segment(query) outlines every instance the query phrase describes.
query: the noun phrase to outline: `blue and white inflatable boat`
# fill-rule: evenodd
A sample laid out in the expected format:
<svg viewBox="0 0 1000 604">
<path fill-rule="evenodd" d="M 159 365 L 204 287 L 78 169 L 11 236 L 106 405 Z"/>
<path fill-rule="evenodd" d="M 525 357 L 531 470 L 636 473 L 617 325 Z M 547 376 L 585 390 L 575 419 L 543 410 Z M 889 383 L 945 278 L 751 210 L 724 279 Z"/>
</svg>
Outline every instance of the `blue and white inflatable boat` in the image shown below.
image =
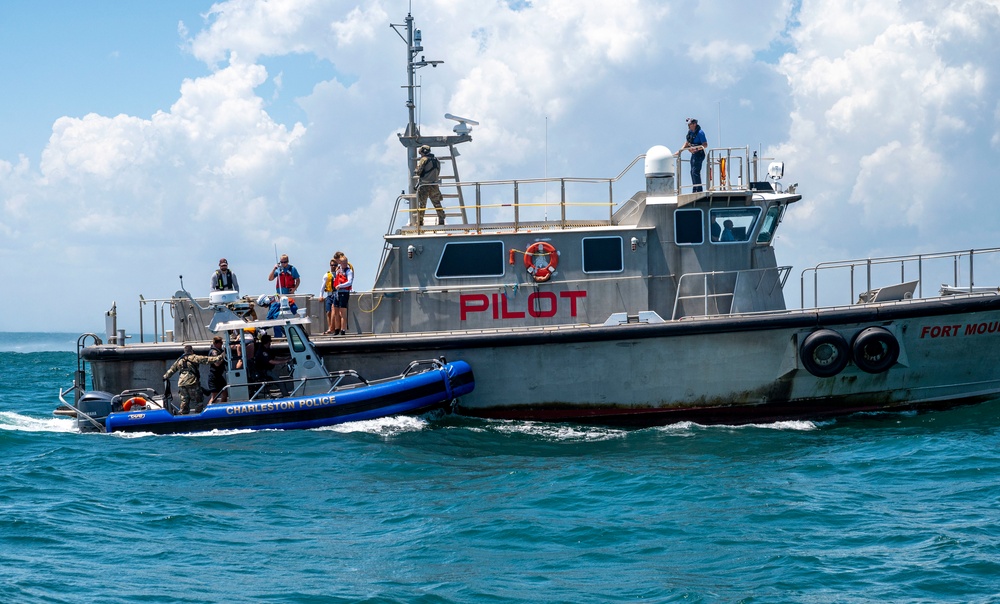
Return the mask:
<svg viewBox="0 0 1000 604">
<path fill-rule="evenodd" d="M 419 414 L 444 406 L 475 389 L 472 368 L 463 361 L 447 362 L 442 359 L 412 361 L 400 375 L 369 381 L 353 370 L 329 372 L 303 329 L 310 319 L 289 313 L 277 319 L 249 322 L 228 312 L 225 297 L 213 301 L 217 317 L 208 328 L 230 340 L 225 347 L 227 402 L 191 407 L 199 412 L 182 415 L 170 392 L 170 382 L 165 383 L 162 395 L 149 387 L 132 388 L 119 394 L 97 391 L 83 391 L 78 384 L 59 394 L 65 409 L 74 416 L 81 431 L 119 432 L 144 432 L 160 434 L 201 432 L 214 430 L 307 429 L 403 414 Z M 262 372 L 248 372 L 240 359 L 254 359 L 255 335 L 280 326 L 287 335 L 287 356 L 282 377 L 261 379 Z M 65 395 L 76 390 L 74 403 L 67 402 Z"/>
</svg>

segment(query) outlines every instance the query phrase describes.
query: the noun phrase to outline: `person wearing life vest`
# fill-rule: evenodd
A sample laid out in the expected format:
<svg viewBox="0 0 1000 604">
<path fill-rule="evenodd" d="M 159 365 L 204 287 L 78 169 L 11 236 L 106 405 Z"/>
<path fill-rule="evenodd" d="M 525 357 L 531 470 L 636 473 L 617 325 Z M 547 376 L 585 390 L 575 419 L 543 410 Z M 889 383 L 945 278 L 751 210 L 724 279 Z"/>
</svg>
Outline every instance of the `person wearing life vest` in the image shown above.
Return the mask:
<svg viewBox="0 0 1000 604">
<path fill-rule="evenodd" d="M 238 282 L 235 273 L 229 270 L 228 266 L 228 262 L 226 258 L 219 259 L 219 268 L 212 274 L 211 291 L 239 291 Z"/>
<path fill-rule="evenodd" d="M 277 279 L 276 293 L 280 295 L 285 295 L 294 294 L 299 285 L 300 281 L 299 273 L 295 267 L 289 263 L 289 259 L 287 254 L 282 254 L 278 262 L 269 273 L 268 281 L 273 281 Z"/>
<path fill-rule="evenodd" d="M 419 148 L 420 157 L 417 161 L 413 177 L 417 182 L 417 191 L 418 209 L 415 220 L 417 226 L 423 225 L 426 204 L 429 197 L 437 212 L 439 225 L 443 225 L 445 221 L 445 215 L 442 205 L 442 196 L 439 187 L 440 161 L 432 154 L 429 146 L 424 145 Z"/>
<path fill-rule="evenodd" d="M 697 119 L 691 118 L 687 118 L 688 130 L 684 145 L 673 155 L 678 156 L 686 149 L 691 153 L 690 164 L 690 172 L 693 186 L 692 192 L 703 192 L 701 174 L 702 166 L 706 156 L 705 151 L 708 144 L 707 137 L 698 123 Z"/>
<path fill-rule="evenodd" d="M 334 256 L 337 266 L 333 281 L 336 293 L 334 297 L 333 308 L 334 315 L 332 328 L 334 335 L 345 335 L 348 327 L 347 311 L 354 278 L 354 271 L 346 255 L 341 251 L 337 251 Z"/>
<path fill-rule="evenodd" d="M 320 296 L 324 301 L 328 327 L 324 334 L 334 334 L 334 328 L 335 314 L 333 305 L 336 297 L 336 291 L 335 282 L 337 269 L 340 265 L 333 257 L 330 261 L 330 269 L 324 276 L 323 283 L 320 290 Z"/>
<path fill-rule="evenodd" d="M 180 408 L 180 414 L 185 415 L 194 407 L 196 413 L 202 412 L 201 403 L 203 399 L 198 364 L 210 364 L 218 360 L 218 356 L 196 355 L 191 345 L 185 345 L 183 355 L 172 364 L 163 377 L 164 382 L 169 380 L 172 375 L 179 372 L 178 383 L 178 389 L 181 403 Z"/>
</svg>

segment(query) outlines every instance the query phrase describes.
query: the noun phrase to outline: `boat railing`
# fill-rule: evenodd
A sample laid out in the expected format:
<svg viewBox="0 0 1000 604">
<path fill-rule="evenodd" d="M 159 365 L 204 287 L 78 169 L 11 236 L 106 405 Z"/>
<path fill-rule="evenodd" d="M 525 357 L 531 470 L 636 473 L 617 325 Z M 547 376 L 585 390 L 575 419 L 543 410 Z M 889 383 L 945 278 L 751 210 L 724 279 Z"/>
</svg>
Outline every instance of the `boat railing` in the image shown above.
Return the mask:
<svg viewBox="0 0 1000 604">
<path fill-rule="evenodd" d="M 413 232 L 477 232 L 499 228 L 510 230 L 549 228 L 561 229 L 585 226 L 613 225 L 615 214 L 636 201 L 633 195 L 620 203 L 615 202 L 615 185 L 622 186 L 627 183 L 636 190 L 645 191 L 644 173 L 632 181 L 630 173 L 647 156 L 643 153 L 634 159 L 615 177 L 550 177 L 508 180 L 466 181 L 441 181 L 438 186 L 443 191 L 458 191 L 452 194 L 444 193 L 445 201 L 457 199 L 457 206 L 444 205 L 445 224 L 437 224 L 437 217 L 433 207 L 425 210 L 424 225 L 416 225 L 416 192 L 398 195 L 388 233 Z M 701 188 L 711 192 L 744 191 L 751 188 L 761 173 L 761 162 L 770 160 L 745 146 L 711 148 L 707 154 L 707 179 Z M 675 165 L 675 194 L 691 193 L 695 184 L 686 184 L 685 179 L 689 171 L 690 159 L 679 155 Z M 558 188 L 557 198 L 550 200 L 549 187 Z M 464 203 L 470 189 L 473 193 L 471 206 Z M 402 226 L 395 226 L 401 216 Z"/>
<path fill-rule="evenodd" d="M 100 337 L 93 333 L 84 333 L 78 337 L 76 345 L 77 365 L 75 372 L 72 386 L 64 390 L 60 389 L 60 398 L 62 401 L 62 396 L 72 392 L 74 396 L 74 403 L 78 403 L 82 395 L 86 390 L 86 362 L 82 353 L 83 349 L 87 347 L 87 341 L 91 340 L 93 345 L 98 346 L 103 343 Z M 76 407 L 67 403 L 66 406 L 76 411 Z"/>
<path fill-rule="evenodd" d="M 742 309 L 736 304 L 737 292 L 745 291 L 754 297 L 763 296 L 766 300 L 774 299 L 776 292 L 781 292 L 791 272 L 791 265 L 782 267 L 729 271 L 718 271 L 683 274 L 679 280 L 672 313 L 672 319 L 677 320 L 684 317 L 728 315 L 739 312 L 753 311 L 753 308 Z M 684 302 L 693 301 L 693 305 Z"/>
<path fill-rule="evenodd" d="M 153 327 L 152 333 L 155 341 L 159 342 L 172 341 L 173 330 L 167 330 L 167 316 L 176 321 L 175 304 L 176 298 L 158 298 L 146 299 L 140 293 L 139 300 L 139 334 L 140 342 L 145 342 L 145 320 L 147 309 L 151 308 L 151 312 Z"/>
<path fill-rule="evenodd" d="M 937 293 L 971 293 L 982 290 L 976 286 L 977 278 L 991 279 L 990 286 L 1000 285 L 1000 248 L 982 248 L 922 254 L 901 255 L 825 262 L 803 270 L 800 277 L 800 308 L 830 306 L 825 301 L 833 299 L 832 305 L 844 304 L 843 296 L 845 291 L 849 292 L 848 304 L 876 300 L 872 293 L 887 286 L 916 281 L 913 297 L 924 298 L 923 283 L 940 283 L 949 291 Z"/>
<path fill-rule="evenodd" d="M 354 369 L 332 371 L 326 376 L 298 377 L 288 377 L 258 382 L 247 383 L 248 391 L 254 392 L 250 396 L 248 402 L 275 398 L 275 389 L 284 397 L 308 396 L 320 394 L 331 394 L 338 390 L 367 386 L 373 383 L 403 378 L 429 369 L 425 368 L 439 369 L 443 367 L 445 362 L 442 358 L 411 361 L 400 375 L 369 381 Z M 322 384 L 317 390 L 308 388 L 317 384 Z M 228 383 L 222 390 L 227 393 L 230 389 Z"/>
</svg>

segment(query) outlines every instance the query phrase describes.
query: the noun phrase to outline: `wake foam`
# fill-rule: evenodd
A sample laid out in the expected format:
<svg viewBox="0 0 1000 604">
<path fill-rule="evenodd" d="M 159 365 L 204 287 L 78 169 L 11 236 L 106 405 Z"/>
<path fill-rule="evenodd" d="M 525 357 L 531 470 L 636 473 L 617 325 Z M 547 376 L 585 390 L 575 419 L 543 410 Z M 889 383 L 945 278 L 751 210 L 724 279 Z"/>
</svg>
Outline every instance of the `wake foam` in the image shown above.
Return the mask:
<svg viewBox="0 0 1000 604">
<path fill-rule="evenodd" d="M 76 427 L 75 420 L 68 418 L 41 418 L 31 417 L 12 412 L 0 412 L 0 429 L 15 431 L 32 432 L 76 432 Z"/>
</svg>

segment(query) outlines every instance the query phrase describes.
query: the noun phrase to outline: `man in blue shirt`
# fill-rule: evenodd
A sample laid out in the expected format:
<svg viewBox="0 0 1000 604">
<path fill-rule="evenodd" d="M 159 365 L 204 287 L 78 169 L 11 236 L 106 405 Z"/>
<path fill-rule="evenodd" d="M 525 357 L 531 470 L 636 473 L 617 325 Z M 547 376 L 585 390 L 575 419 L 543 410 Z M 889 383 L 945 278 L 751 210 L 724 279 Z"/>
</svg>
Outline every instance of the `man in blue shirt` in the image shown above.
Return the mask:
<svg viewBox="0 0 1000 604">
<path fill-rule="evenodd" d="M 691 168 L 690 172 L 693 186 L 693 192 L 703 192 L 701 174 L 702 167 L 705 157 L 705 150 L 707 147 L 707 138 L 704 132 L 700 127 L 697 120 L 692 118 L 687 118 L 688 130 L 685 143 L 675 156 L 679 156 L 681 152 L 686 149 L 691 152 L 690 164 Z"/>
</svg>

